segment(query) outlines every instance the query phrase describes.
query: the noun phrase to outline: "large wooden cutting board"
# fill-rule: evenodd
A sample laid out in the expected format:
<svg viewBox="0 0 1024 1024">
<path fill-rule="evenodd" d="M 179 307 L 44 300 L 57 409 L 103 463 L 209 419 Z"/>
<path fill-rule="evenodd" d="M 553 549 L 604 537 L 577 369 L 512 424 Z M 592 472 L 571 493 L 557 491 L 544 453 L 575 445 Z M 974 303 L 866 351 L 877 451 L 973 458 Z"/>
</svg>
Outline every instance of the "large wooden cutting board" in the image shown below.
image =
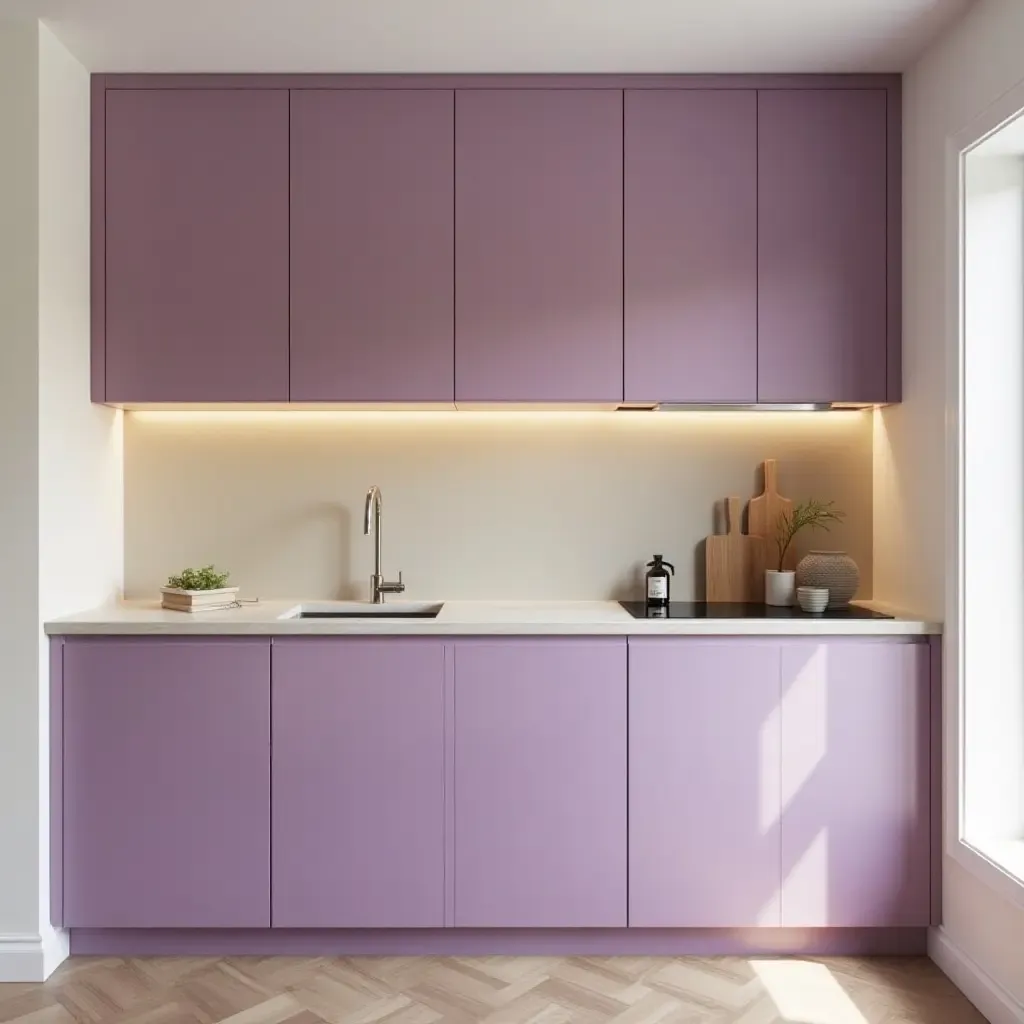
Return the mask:
<svg viewBox="0 0 1024 1024">
<path fill-rule="evenodd" d="M 741 533 L 741 507 L 739 497 L 726 498 L 726 515 L 727 533 L 707 537 L 706 545 L 706 599 L 710 602 L 753 602 L 757 600 L 757 577 L 761 563 L 761 539 Z"/>
<path fill-rule="evenodd" d="M 789 499 L 781 496 L 778 491 L 777 482 L 778 469 L 776 459 L 764 461 L 764 492 L 750 501 L 748 512 L 748 531 L 750 535 L 764 538 L 763 552 L 764 568 L 777 569 L 777 550 L 775 542 L 778 521 L 781 514 L 792 514 L 793 502 Z M 784 562 L 783 569 L 795 569 L 797 558 L 796 549 L 791 545 Z M 763 594 L 763 579 L 760 587 Z"/>
</svg>

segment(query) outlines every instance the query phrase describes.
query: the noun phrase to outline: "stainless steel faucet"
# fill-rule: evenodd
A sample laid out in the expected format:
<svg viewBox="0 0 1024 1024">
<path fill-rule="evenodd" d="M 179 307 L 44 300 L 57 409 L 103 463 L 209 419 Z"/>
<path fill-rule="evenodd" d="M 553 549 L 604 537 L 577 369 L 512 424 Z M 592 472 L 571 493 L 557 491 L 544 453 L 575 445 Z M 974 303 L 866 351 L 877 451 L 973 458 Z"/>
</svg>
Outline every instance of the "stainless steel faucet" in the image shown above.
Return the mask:
<svg viewBox="0 0 1024 1024">
<path fill-rule="evenodd" d="M 381 520 L 382 503 L 380 489 L 375 484 L 367 491 L 365 509 L 364 534 L 369 535 L 373 530 L 375 549 L 374 572 L 370 579 L 371 602 L 377 604 L 384 603 L 384 594 L 388 593 L 399 594 L 405 591 L 401 570 L 397 582 L 388 582 L 383 580 L 381 564 L 382 539 Z"/>
</svg>

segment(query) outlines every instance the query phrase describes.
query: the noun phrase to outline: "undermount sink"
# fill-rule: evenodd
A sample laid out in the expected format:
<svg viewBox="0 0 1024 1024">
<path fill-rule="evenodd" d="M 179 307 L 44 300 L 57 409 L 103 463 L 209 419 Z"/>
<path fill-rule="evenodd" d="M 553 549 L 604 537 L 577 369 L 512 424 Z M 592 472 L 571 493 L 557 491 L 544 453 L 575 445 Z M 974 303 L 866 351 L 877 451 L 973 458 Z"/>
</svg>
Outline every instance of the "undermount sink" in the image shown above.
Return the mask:
<svg viewBox="0 0 1024 1024">
<path fill-rule="evenodd" d="M 280 617 L 285 619 L 434 619 L 443 607 L 443 603 L 398 602 L 375 605 L 361 602 L 320 602 L 300 605 Z"/>
</svg>

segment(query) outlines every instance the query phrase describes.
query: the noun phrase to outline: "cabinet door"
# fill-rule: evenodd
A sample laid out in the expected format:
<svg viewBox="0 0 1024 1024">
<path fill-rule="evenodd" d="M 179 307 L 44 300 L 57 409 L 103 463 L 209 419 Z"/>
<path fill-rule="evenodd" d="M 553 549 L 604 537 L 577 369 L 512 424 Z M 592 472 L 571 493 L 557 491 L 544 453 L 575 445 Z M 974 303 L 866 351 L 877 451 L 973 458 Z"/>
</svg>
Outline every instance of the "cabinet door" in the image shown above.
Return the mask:
<svg viewBox="0 0 1024 1024">
<path fill-rule="evenodd" d="M 275 927 L 440 927 L 444 925 L 444 645 L 435 641 L 397 638 L 383 641 L 303 638 L 276 641 L 274 649 L 273 710 L 273 923 Z"/>
<path fill-rule="evenodd" d="M 629 640 L 629 924 L 633 927 L 746 927 L 779 925 L 779 646 L 744 641 L 714 642 L 666 639 Z"/>
<path fill-rule="evenodd" d="M 286 90 L 118 89 L 105 93 L 105 400 L 109 402 L 271 402 L 288 400 L 288 94 Z"/>
<path fill-rule="evenodd" d="M 757 398 L 757 94 L 753 90 L 627 90 L 625 94 L 625 400 L 631 402 L 755 402 Z"/>
<path fill-rule="evenodd" d="M 291 96 L 291 401 L 378 402 L 453 402 L 454 390 L 454 95 L 451 90 L 293 90 Z"/>
<path fill-rule="evenodd" d="M 621 927 L 626 925 L 626 646 L 624 640 L 463 641 L 455 650 L 455 925 L 465 927 Z"/>
<path fill-rule="evenodd" d="M 458 90 L 456 101 L 456 402 L 619 402 L 622 397 L 622 92 L 617 90 Z"/>
<path fill-rule="evenodd" d="M 64 658 L 64 926 L 106 928 L 265 927 L 270 925 L 270 641 L 246 640 L 67 639 Z"/>
<path fill-rule="evenodd" d="M 783 651 L 782 753 L 782 847 L 783 867 L 782 924 L 787 927 L 926 926 L 930 916 L 929 661 L 927 645 L 889 642 L 795 642 Z"/>
<path fill-rule="evenodd" d="M 762 90 L 758 96 L 758 397 L 761 402 L 885 402 L 887 397 L 887 99 L 884 89 L 804 90 Z"/>
</svg>

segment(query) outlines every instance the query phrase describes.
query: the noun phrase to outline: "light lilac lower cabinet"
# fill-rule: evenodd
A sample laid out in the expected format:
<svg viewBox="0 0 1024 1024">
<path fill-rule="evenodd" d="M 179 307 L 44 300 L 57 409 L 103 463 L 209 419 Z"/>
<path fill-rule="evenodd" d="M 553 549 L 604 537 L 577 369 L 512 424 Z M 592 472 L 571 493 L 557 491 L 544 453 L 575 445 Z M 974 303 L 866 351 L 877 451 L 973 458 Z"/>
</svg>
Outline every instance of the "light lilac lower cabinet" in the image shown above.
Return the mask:
<svg viewBox="0 0 1024 1024">
<path fill-rule="evenodd" d="M 780 925 L 784 927 L 919 927 L 930 924 L 930 845 L 929 654 L 928 645 L 876 640 L 760 641 L 654 638 L 630 641 L 629 683 L 630 695 L 630 925 L 636 927 L 716 927 Z"/>
<path fill-rule="evenodd" d="M 782 648 L 781 771 L 782 925 L 789 927 L 921 926 L 930 924 L 930 664 L 927 644 L 828 641 L 795 643 Z"/>
<path fill-rule="evenodd" d="M 68 638 L 64 646 L 63 757 L 64 924 L 69 927 L 120 928 L 176 927 L 253 928 L 270 925 L 270 641 L 244 639 Z"/>
<path fill-rule="evenodd" d="M 273 658 L 273 923 L 275 927 L 392 928 L 444 926 L 444 740 L 445 645 L 440 641 L 398 638 L 380 640 L 296 638 L 275 640 Z"/>
<path fill-rule="evenodd" d="M 455 926 L 470 927 L 624 927 L 627 922 L 626 867 L 626 641 L 622 638 L 574 639 L 548 638 L 459 642 L 455 650 Z"/>
<path fill-rule="evenodd" d="M 747 927 L 780 925 L 779 751 L 778 716 L 780 689 L 778 644 L 729 640 L 716 642 L 656 638 L 629 641 L 629 855 L 630 925 L 634 927 Z"/>
<path fill-rule="evenodd" d="M 897 639 L 631 638 L 615 638 L 257 638 L 70 637 L 54 647 L 59 664 L 53 709 L 64 729 L 54 760 L 63 836 L 54 863 L 55 902 L 62 925 L 74 928 L 555 928 L 916 927 L 930 923 L 930 647 Z"/>
</svg>

